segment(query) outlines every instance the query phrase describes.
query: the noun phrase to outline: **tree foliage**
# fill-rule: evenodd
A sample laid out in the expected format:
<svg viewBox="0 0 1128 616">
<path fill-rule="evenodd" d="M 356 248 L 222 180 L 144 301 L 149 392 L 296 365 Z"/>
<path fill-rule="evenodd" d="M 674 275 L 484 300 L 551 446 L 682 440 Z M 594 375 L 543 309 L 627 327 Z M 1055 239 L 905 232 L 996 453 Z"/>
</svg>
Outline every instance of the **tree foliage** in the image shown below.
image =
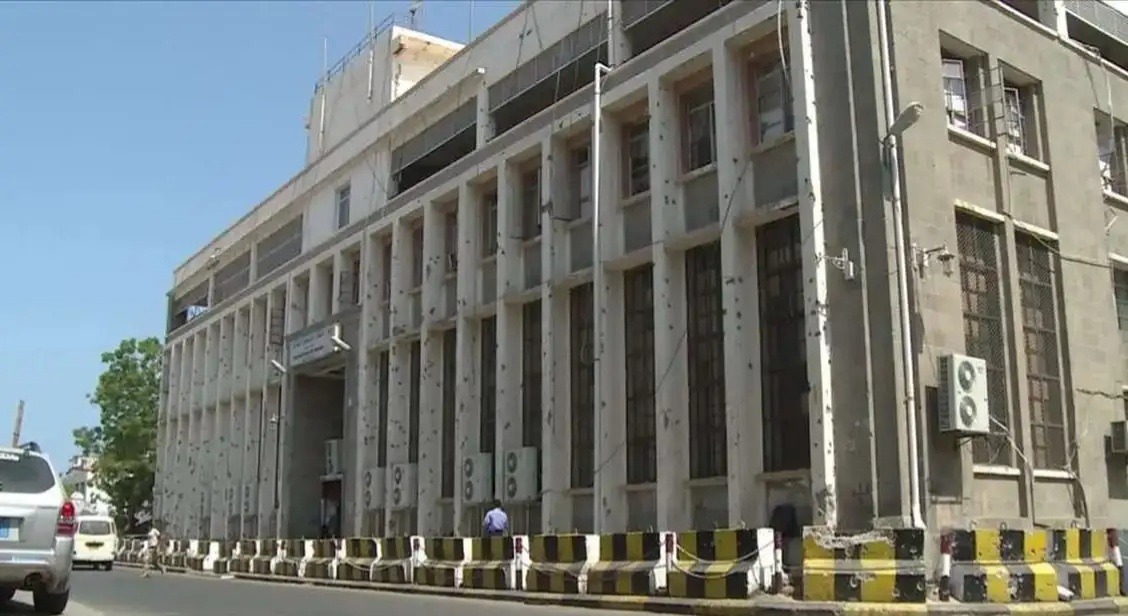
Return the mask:
<svg viewBox="0 0 1128 616">
<path fill-rule="evenodd" d="M 75 444 L 84 455 L 96 457 L 94 486 L 107 494 L 121 528 L 126 529 L 134 525 L 138 513 L 150 513 L 156 465 L 156 440 L 162 357 L 162 345 L 157 338 L 136 339 L 131 338 L 122 341 L 116 349 L 102 354 L 101 361 L 105 368 L 99 378 L 94 392 L 87 397 L 100 410 L 98 426 L 77 428 L 73 433 Z"/>
</svg>

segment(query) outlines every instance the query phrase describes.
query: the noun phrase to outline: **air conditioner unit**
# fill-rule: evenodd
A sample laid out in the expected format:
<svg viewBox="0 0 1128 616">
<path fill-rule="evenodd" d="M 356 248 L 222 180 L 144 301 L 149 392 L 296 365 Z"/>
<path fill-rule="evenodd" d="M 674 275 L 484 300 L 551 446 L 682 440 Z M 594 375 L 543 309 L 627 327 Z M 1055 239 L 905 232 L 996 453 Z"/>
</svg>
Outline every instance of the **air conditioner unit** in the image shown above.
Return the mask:
<svg viewBox="0 0 1128 616">
<path fill-rule="evenodd" d="M 324 475 L 329 476 L 339 475 L 341 472 L 340 455 L 341 449 L 341 439 L 331 439 L 325 441 L 325 458 Z"/>
<path fill-rule="evenodd" d="M 523 502 L 539 500 L 538 475 L 538 450 L 534 447 L 522 447 L 522 448 L 506 451 L 503 458 L 504 464 L 504 501 L 509 502 Z"/>
<path fill-rule="evenodd" d="M 367 511 L 378 510 L 384 508 L 385 494 L 385 473 L 383 468 L 369 468 L 364 471 L 361 486 L 363 511 Z"/>
<path fill-rule="evenodd" d="M 1124 421 L 1114 421 L 1111 425 L 1111 434 L 1110 453 L 1120 456 L 1128 455 L 1128 422 Z"/>
<path fill-rule="evenodd" d="M 986 363 L 983 359 L 957 354 L 951 354 L 940 358 L 939 392 L 939 431 L 967 435 L 984 435 L 990 432 L 990 420 Z"/>
<path fill-rule="evenodd" d="M 391 480 L 390 505 L 392 509 L 403 509 L 415 506 L 417 493 L 416 470 L 416 465 L 408 463 L 392 464 L 391 471 Z"/>
<path fill-rule="evenodd" d="M 463 492 L 463 504 L 475 505 L 489 502 L 493 497 L 493 477 L 494 473 L 492 453 L 478 453 L 464 458 L 462 468 Z"/>
</svg>

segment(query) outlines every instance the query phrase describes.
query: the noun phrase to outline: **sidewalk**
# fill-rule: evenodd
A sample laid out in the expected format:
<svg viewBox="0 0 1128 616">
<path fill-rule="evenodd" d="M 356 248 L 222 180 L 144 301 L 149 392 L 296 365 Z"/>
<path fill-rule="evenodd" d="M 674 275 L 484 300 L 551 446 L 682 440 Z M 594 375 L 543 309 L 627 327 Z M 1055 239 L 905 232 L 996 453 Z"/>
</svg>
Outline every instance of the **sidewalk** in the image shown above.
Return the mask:
<svg viewBox="0 0 1128 616">
<path fill-rule="evenodd" d="M 636 611 L 671 614 L 711 616 L 884 616 L 925 614 L 976 615 L 1033 614 L 1047 616 L 1101 616 L 1115 614 L 1128 614 L 1128 598 L 1115 598 L 1065 603 L 1025 604 L 967 604 L 953 603 L 899 604 L 803 602 L 781 597 L 763 596 L 745 600 L 692 600 L 657 597 L 570 595 L 513 591 L 457 589 L 407 584 L 388 584 L 315 579 L 236 573 L 227 576 L 245 580 L 379 591 L 517 602 L 533 605 L 554 605 L 607 610 Z M 182 568 L 168 568 L 169 573 L 202 574 Z M 119 567 L 141 568 L 138 564 L 118 562 Z M 216 574 L 204 573 L 208 577 Z"/>
</svg>

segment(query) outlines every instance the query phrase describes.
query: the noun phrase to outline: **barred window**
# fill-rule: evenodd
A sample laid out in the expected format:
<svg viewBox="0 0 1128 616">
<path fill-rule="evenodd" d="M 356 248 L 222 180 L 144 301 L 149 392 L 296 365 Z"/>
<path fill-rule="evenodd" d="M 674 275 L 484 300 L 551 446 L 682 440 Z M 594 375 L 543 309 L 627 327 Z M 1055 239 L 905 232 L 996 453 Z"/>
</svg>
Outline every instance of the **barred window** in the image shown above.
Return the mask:
<svg viewBox="0 0 1128 616">
<path fill-rule="evenodd" d="M 571 336 L 570 345 L 571 367 L 571 431 L 572 439 L 571 488 L 589 488 L 594 485 L 595 463 L 594 453 L 595 445 L 594 336 L 593 291 L 591 282 L 572 289 L 570 293 L 570 326 Z"/>
<path fill-rule="evenodd" d="M 645 119 L 625 128 L 625 136 L 623 184 L 625 196 L 629 197 L 649 191 L 650 187 L 649 150 L 649 120 Z"/>
<path fill-rule="evenodd" d="M 1117 318 L 1118 328 L 1121 333 L 1122 339 L 1128 340 L 1128 270 L 1117 268 L 1113 270 L 1113 286 Z"/>
<path fill-rule="evenodd" d="M 656 464 L 655 365 L 654 346 L 653 273 L 653 264 L 647 264 L 624 272 L 624 339 L 625 349 L 627 460 L 627 480 L 629 484 L 651 483 L 657 481 Z"/>
<path fill-rule="evenodd" d="M 522 331 L 524 340 L 522 354 L 522 376 L 523 380 L 522 393 L 522 435 L 523 445 L 527 447 L 541 447 L 542 420 L 541 413 L 542 374 L 541 305 L 540 300 L 524 304 L 522 311 Z"/>
<path fill-rule="evenodd" d="M 810 468 L 810 429 L 807 402 L 808 391 L 801 232 L 798 215 L 789 217 L 760 227 L 757 232 L 757 244 L 759 251 L 759 265 L 762 397 L 765 431 L 764 468 L 769 472 Z"/>
<path fill-rule="evenodd" d="M 419 459 L 420 402 L 421 343 L 418 339 L 410 343 L 409 362 L 409 384 L 408 463 L 417 463 Z"/>
<path fill-rule="evenodd" d="M 964 331 L 965 352 L 986 362 L 988 384 L 990 427 L 993 436 L 973 440 L 973 460 L 979 464 L 1012 466 L 1013 454 L 1009 433 L 1010 419 L 1006 351 L 1004 332 L 1001 257 L 1001 247 L 998 224 L 961 213 L 957 215 L 957 236 Z"/>
<path fill-rule="evenodd" d="M 387 439 L 388 431 L 389 389 L 389 369 L 390 359 L 388 351 L 379 352 L 378 365 L 378 396 L 377 409 L 378 415 L 377 424 L 378 428 L 377 467 L 382 468 L 387 466 L 388 443 Z"/>
<path fill-rule="evenodd" d="M 480 444 L 479 451 L 483 453 L 494 453 L 495 449 L 496 433 L 496 349 L 497 342 L 496 329 L 496 317 L 492 316 L 481 320 L 480 349 L 481 378 L 480 387 Z"/>
<path fill-rule="evenodd" d="M 724 476 L 727 472 L 727 425 L 725 413 L 724 347 L 720 246 L 718 241 L 687 250 L 685 258 L 687 304 L 687 344 L 688 366 L 690 478 L 702 478 Z"/>
<path fill-rule="evenodd" d="M 455 461 L 456 449 L 456 377 L 457 329 L 444 330 L 442 341 L 442 437 L 442 473 L 441 498 L 454 498 L 455 469 L 457 465 Z"/>
<path fill-rule="evenodd" d="M 1068 464 L 1058 333 L 1056 276 L 1057 259 L 1053 246 L 1041 239 L 1024 233 L 1016 233 L 1017 268 L 1019 276 L 1022 328 L 1026 358 L 1026 375 L 1028 391 L 1034 467 L 1044 469 L 1066 469 Z"/>
</svg>

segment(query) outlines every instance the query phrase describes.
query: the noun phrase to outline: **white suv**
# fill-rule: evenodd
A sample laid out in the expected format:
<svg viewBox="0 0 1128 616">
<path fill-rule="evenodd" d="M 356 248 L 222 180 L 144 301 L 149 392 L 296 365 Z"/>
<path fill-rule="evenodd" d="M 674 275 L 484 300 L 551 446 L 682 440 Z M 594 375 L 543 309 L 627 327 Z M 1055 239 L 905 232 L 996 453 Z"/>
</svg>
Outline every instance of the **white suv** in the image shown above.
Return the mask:
<svg viewBox="0 0 1128 616">
<path fill-rule="evenodd" d="M 20 448 L 0 447 L 0 603 L 11 598 L 17 590 L 31 590 L 36 613 L 56 615 L 64 612 L 69 599 L 71 570 L 77 521 L 75 505 L 68 500 L 51 464 L 33 442 Z"/>
</svg>

